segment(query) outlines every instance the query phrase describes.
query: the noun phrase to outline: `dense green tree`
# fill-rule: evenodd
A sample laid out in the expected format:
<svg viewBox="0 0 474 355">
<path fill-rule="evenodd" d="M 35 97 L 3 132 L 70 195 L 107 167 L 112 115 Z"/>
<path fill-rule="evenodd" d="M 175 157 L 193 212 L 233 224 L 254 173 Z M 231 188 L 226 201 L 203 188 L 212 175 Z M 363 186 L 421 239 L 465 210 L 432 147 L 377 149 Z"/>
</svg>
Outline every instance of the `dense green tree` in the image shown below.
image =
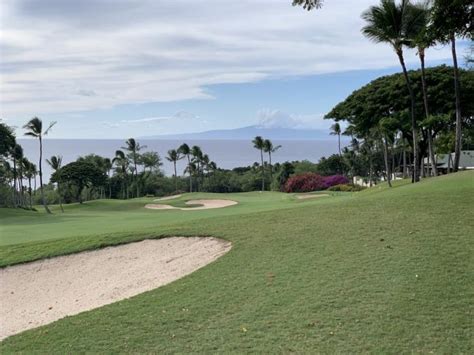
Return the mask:
<svg viewBox="0 0 474 355">
<path fill-rule="evenodd" d="M 160 157 L 158 153 L 154 151 L 146 151 L 148 152 L 144 152 L 141 156 L 141 163 L 144 167 L 144 171 L 148 168 L 150 173 L 154 171 L 158 171 L 162 165 L 163 165 Z"/>
<path fill-rule="evenodd" d="M 6 124 L 0 121 L 0 156 L 2 156 L 6 157 L 16 144 L 16 140 L 15 135 L 13 129 Z"/>
<path fill-rule="evenodd" d="M 47 128 L 43 130 L 42 120 L 37 117 L 35 117 L 22 127 L 28 131 L 24 135 L 29 136 L 39 139 L 39 161 L 38 168 L 39 166 L 40 189 L 42 203 L 47 213 L 51 213 L 47 205 L 43 189 L 42 159 L 43 149 L 43 137 L 47 135 L 56 123 L 57 122 L 51 122 Z"/>
<path fill-rule="evenodd" d="M 76 186 L 76 200 L 82 204 L 83 200 L 81 195 L 84 188 L 87 187 L 95 187 L 99 188 L 105 185 L 107 177 L 103 171 L 92 163 L 81 161 L 76 161 L 66 165 L 53 173 L 51 180 L 54 182 L 66 182 Z"/>
<path fill-rule="evenodd" d="M 128 182 L 128 174 L 129 162 L 125 154 L 122 150 L 118 150 L 115 152 L 115 156 L 112 160 L 112 163 L 116 166 L 116 170 L 120 180 L 121 189 L 122 193 L 122 198 L 125 199 L 129 197 Z"/>
</svg>

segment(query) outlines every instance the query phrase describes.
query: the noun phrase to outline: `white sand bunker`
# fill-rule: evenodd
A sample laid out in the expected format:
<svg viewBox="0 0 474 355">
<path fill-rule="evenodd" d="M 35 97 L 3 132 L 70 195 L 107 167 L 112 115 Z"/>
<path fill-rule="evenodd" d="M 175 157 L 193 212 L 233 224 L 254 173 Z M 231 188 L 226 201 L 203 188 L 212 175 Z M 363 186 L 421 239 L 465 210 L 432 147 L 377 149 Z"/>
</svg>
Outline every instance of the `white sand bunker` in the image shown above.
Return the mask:
<svg viewBox="0 0 474 355">
<path fill-rule="evenodd" d="M 176 199 L 181 197 L 182 195 L 180 194 L 176 194 L 178 195 L 173 195 L 160 198 L 153 200 L 156 201 L 162 201 Z"/>
<path fill-rule="evenodd" d="M 306 194 L 302 195 L 296 195 L 297 200 L 298 199 L 302 199 L 304 200 L 306 199 L 310 199 L 324 197 L 328 197 L 331 195 L 327 194 Z"/>
<path fill-rule="evenodd" d="M 149 240 L 44 260 L 10 267 L 0 270 L 0 339 L 33 328 L 50 323 L 66 316 L 73 315 L 127 298 L 162 286 L 189 274 L 222 256 L 231 249 L 231 243 L 226 241 L 213 238 L 196 238 L 173 237 L 155 240 Z"/>
<path fill-rule="evenodd" d="M 182 208 L 164 204 L 148 204 L 144 207 L 150 209 L 171 210 L 179 210 L 188 211 L 212 209 L 218 208 L 222 208 L 238 204 L 236 201 L 228 200 L 221 200 L 215 199 L 213 200 L 190 200 L 186 202 L 186 205 L 198 205 L 200 206 L 192 207 Z"/>
</svg>

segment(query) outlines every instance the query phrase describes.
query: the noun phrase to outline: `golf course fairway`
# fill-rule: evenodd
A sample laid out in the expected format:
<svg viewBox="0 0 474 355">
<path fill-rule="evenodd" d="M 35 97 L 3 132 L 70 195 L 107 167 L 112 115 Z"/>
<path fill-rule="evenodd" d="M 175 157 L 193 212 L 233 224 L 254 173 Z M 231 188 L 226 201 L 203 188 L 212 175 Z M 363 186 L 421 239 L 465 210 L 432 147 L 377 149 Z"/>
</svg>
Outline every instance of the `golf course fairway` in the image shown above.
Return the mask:
<svg viewBox="0 0 474 355">
<path fill-rule="evenodd" d="M 53 205 L 53 214 L 0 208 L 0 266 L 7 267 L 11 265 L 141 240 L 169 237 L 213 237 L 232 242 L 232 249 L 214 262 L 174 282 L 148 292 L 9 337 L 0 343 L 0 352 L 47 353 L 248 353 L 472 353 L 474 322 L 474 172 L 460 172 L 411 184 L 407 181 L 397 181 L 392 189 L 382 185 L 356 193 L 336 193 L 320 198 L 298 199 L 296 195 L 273 192 L 232 194 L 185 194 L 175 199 L 158 202 L 184 208 L 189 200 L 219 199 L 237 201 L 236 205 L 215 209 L 190 211 L 145 209 L 145 205 L 153 202 L 152 197 L 122 201 L 102 200 L 67 206 L 64 214 Z"/>
</svg>

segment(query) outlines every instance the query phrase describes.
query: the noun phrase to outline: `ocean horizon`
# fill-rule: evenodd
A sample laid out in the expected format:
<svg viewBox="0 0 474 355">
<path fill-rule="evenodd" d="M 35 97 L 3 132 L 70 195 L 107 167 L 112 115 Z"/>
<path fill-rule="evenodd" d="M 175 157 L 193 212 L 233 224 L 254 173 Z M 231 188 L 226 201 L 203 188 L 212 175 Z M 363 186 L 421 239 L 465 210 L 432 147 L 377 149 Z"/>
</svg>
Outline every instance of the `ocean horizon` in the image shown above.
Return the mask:
<svg viewBox="0 0 474 355">
<path fill-rule="evenodd" d="M 139 144 L 146 147 L 142 151 L 155 151 L 159 153 L 163 164 L 162 169 L 165 174 L 169 176 L 173 175 L 173 164 L 165 159 L 168 150 L 178 148 L 182 143 L 186 143 L 190 146 L 197 145 L 201 147 L 204 153 L 209 155 L 210 159 L 216 163 L 219 168 L 230 169 L 243 166 L 248 166 L 260 161 L 260 153 L 254 148 L 250 140 L 197 140 L 190 139 L 185 142 L 181 140 L 149 139 L 138 139 Z M 115 151 L 125 146 L 125 139 L 63 139 L 45 138 L 43 142 L 43 170 L 44 182 L 48 182 L 52 172 L 45 160 L 54 155 L 61 155 L 63 159 L 63 166 L 84 155 L 95 154 L 112 159 L 115 155 Z M 313 140 L 273 140 L 274 145 L 282 145 L 280 149 L 272 155 L 272 163 L 301 160 L 316 162 L 322 157 L 337 153 L 337 137 L 325 139 Z M 25 156 L 37 165 L 39 157 L 38 141 L 34 139 L 18 139 L 24 150 Z M 186 164 L 182 159 L 177 165 L 178 175 L 182 175 Z"/>
</svg>

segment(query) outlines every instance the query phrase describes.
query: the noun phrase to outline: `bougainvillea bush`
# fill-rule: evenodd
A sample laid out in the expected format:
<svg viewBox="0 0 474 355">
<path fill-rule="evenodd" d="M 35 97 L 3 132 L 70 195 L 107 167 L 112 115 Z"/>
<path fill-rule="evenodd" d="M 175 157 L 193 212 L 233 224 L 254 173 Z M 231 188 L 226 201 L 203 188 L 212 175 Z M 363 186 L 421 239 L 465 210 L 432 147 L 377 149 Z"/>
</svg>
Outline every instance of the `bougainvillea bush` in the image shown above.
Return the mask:
<svg viewBox="0 0 474 355">
<path fill-rule="evenodd" d="M 285 185 L 285 191 L 289 193 L 298 192 L 307 192 L 321 190 L 325 189 L 324 181 L 323 177 L 315 173 L 306 173 L 299 175 L 293 176 L 288 179 Z"/>
<path fill-rule="evenodd" d="M 292 176 L 287 181 L 284 188 L 285 192 L 289 193 L 302 192 L 309 192 L 313 191 L 324 190 L 333 186 L 342 184 L 346 184 L 349 182 L 348 179 L 341 175 L 336 175 L 323 177 L 318 174 L 314 173 L 304 173 L 304 174 Z"/>
<path fill-rule="evenodd" d="M 325 188 L 329 188 L 333 186 L 347 184 L 349 183 L 349 180 L 345 177 L 342 175 L 330 175 L 332 176 L 327 176 L 323 177 L 323 183 L 325 187 Z"/>
</svg>

